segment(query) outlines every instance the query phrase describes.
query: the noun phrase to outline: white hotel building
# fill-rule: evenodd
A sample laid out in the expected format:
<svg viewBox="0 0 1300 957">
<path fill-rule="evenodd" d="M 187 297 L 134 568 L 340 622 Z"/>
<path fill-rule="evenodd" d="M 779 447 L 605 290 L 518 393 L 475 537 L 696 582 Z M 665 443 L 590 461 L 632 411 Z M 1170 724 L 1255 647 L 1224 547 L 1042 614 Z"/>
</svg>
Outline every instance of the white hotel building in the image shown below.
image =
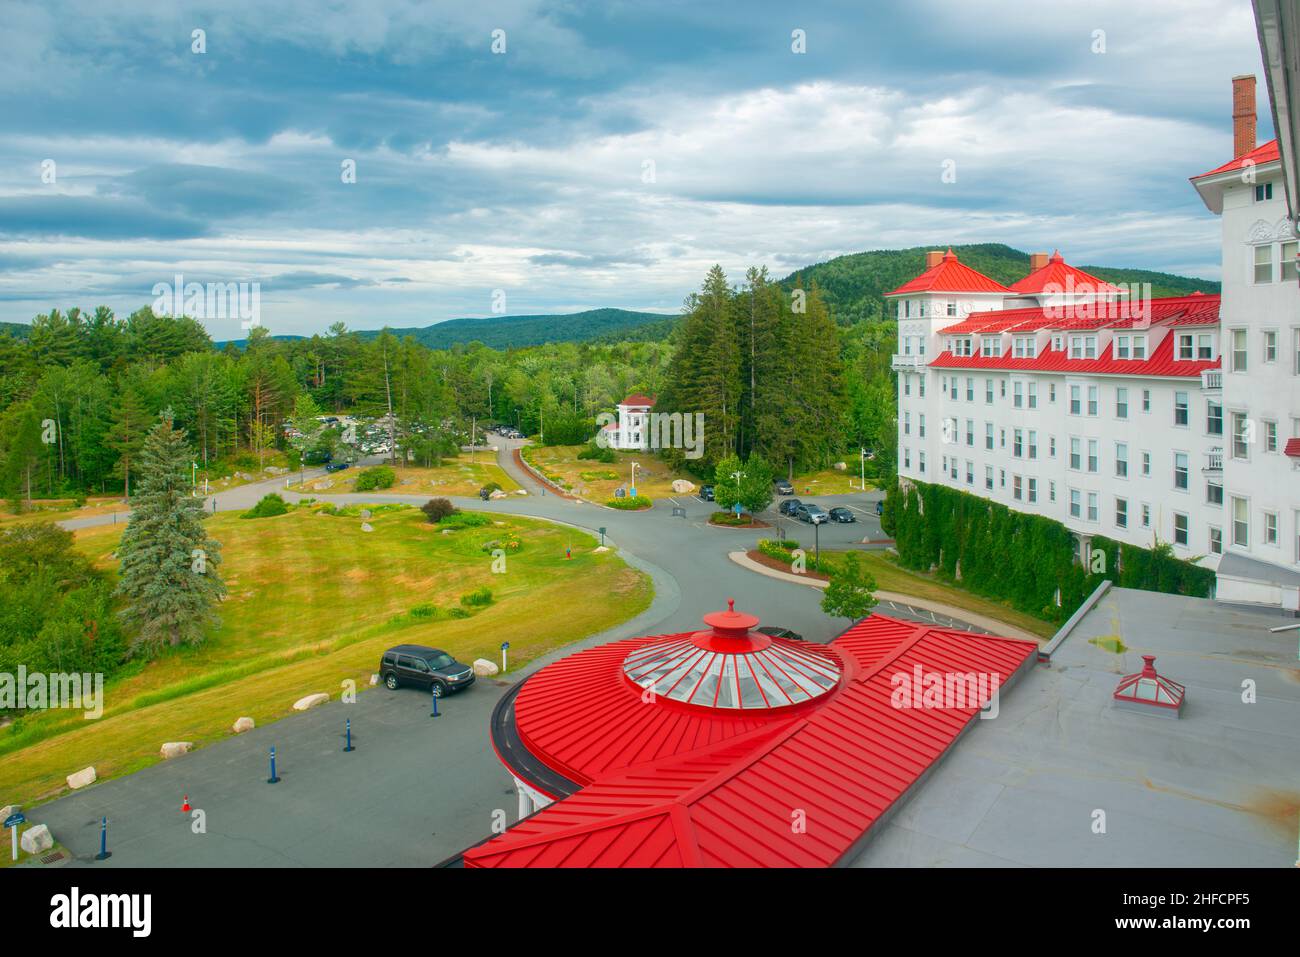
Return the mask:
<svg viewBox="0 0 1300 957">
<path fill-rule="evenodd" d="M 899 327 L 898 468 L 900 479 L 941 483 L 1060 521 L 1075 533 L 1081 557 L 1095 534 L 1149 548 L 1157 541 L 1171 543 L 1176 555 L 1217 569 L 1218 598 L 1300 608 L 1300 289 L 1297 282 L 1296 239 L 1288 221 L 1276 144 L 1254 148 L 1254 78 L 1235 79 L 1235 159 L 1192 181 L 1223 224 L 1223 295 L 1197 294 L 1126 306 L 1122 291 L 1052 256 L 1033 255 L 1028 276 L 1006 288 L 947 254 L 931 252 L 924 272 L 887 295 L 896 302 Z"/>
</svg>

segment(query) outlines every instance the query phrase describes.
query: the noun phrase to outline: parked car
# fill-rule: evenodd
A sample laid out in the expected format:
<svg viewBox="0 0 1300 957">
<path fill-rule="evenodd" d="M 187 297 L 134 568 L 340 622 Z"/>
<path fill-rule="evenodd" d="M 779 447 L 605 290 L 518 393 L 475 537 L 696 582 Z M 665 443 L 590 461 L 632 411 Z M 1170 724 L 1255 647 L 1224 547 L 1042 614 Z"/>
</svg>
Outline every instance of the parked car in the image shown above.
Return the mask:
<svg viewBox="0 0 1300 957">
<path fill-rule="evenodd" d="M 804 503 L 799 506 L 794 513 L 794 517 L 799 521 L 815 525 L 827 522 L 829 519 L 827 512 L 814 503 Z"/>
<path fill-rule="evenodd" d="M 796 641 L 804 641 L 803 636 L 789 629 L 778 626 L 762 626 L 756 629 L 759 632 L 771 636 Z"/>
<path fill-rule="evenodd" d="M 703 501 L 710 502 L 715 501 L 714 485 L 703 485 L 700 490 L 699 496 Z"/>
<path fill-rule="evenodd" d="M 802 503 L 799 499 L 791 498 L 782 501 L 778 508 L 779 514 L 793 516 Z"/>
<path fill-rule="evenodd" d="M 349 467 L 349 463 L 345 462 L 331 462 L 325 465 L 325 472 L 336 472 L 344 470 Z"/>
<path fill-rule="evenodd" d="M 777 480 L 774 484 L 774 490 L 776 494 L 785 496 L 794 494 L 794 486 L 789 480 Z"/>
<path fill-rule="evenodd" d="M 879 516 L 883 515 L 883 507 L 884 503 L 883 499 L 879 500 L 875 504 L 875 510 L 877 515 Z"/>
<path fill-rule="evenodd" d="M 431 690 L 432 695 L 440 697 L 450 692 L 461 690 L 474 684 L 475 677 L 472 667 L 459 662 L 446 652 L 432 647 L 410 644 L 402 644 L 389 649 L 382 655 L 380 673 L 381 679 L 388 688 L 394 690 L 404 685 L 408 685 Z"/>
<path fill-rule="evenodd" d="M 829 520 L 838 523 L 855 523 L 856 519 L 853 513 L 848 507 L 838 506 L 829 510 Z"/>
</svg>

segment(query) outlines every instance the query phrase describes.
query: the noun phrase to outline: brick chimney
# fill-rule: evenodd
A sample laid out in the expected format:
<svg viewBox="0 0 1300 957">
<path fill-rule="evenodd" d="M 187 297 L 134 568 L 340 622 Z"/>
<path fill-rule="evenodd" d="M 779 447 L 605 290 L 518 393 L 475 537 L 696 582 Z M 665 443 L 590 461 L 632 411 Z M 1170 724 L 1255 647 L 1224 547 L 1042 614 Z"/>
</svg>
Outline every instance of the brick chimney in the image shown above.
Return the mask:
<svg viewBox="0 0 1300 957">
<path fill-rule="evenodd" d="M 1032 273 L 1044 267 L 1048 264 L 1048 254 L 1045 252 L 1036 252 L 1030 254 L 1029 270 Z"/>
<path fill-rule="evenodd" d="M 1233 78 L 1233 119 L 1234 159 L 1240 158 L 1256 148 L 1256 77 L 1252 75 L 1241 75 Z"/>
<path fill-rule="evenodd" d="M 926 269 L 929 269 L 939 265 L 943 258 L 944 254 L 942 251 L 928 251 L 926 255 Z"/>
</svg>

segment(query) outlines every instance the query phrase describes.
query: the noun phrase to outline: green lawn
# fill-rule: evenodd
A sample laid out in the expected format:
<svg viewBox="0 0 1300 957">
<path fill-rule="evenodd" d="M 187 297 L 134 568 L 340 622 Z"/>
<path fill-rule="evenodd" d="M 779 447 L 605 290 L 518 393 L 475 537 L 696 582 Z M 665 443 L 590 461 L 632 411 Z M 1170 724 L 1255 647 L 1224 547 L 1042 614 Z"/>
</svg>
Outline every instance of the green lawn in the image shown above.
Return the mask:
<svg viewBox="0 0 1300 957">
<path fill-rule="evenodd" d="M 101 779 L 154 764 L 163 741 L 188 740 L 200 745 L 228 735 L 235 719 L 248 714 L 259 724 L 288 715 L 295 699 L 317 691 L 336 697 L 345 678 L 365 689 L 384 649 L 400 641 L 435 645 L 468 662 L 480 657 L 498 661 L 500 641 L 510 641 L 512 669 L 541 654 L 631 618 L 650 605 L 651 581 L 610 552 L 594 553 L 597 542 L 582 532 L 530 519 L 496 516 L 488 526 L 444 533 L 413 507 L 372 515 L 373 532 L 363 532 L 361 518 L 330 517 L 308 508 L 270 519 L 242 520 L 232 514 L 208 519 L 212 535 L 223 544 L 222 573 L 230 593 L 221 607 L 222 624 L 200 648 L 171 650 L 147 665 L 132 665 L 106 684 L 104 717 L 88 722 L 79 712 L 53 711 L 28 715 L 0 732 L 0 799 L 29 805 L 59 794 L 69 773 L 94 764 Z M 494 603 L 464 619 L 411 617 L 416 605 L 432 604 L 443 610 L 460 607 L 459 596 L 483 586 L 493 589 Z M 109 526 L 78 532 L 78 547 L 108 568 L 122 528 Z M 523 548 L 507 555 L 507 572 L 494 575 L 484 542 L 509 536 L 519 539 Z M 599 600 L 574 602 L 577 593 Z"/>
</svg>

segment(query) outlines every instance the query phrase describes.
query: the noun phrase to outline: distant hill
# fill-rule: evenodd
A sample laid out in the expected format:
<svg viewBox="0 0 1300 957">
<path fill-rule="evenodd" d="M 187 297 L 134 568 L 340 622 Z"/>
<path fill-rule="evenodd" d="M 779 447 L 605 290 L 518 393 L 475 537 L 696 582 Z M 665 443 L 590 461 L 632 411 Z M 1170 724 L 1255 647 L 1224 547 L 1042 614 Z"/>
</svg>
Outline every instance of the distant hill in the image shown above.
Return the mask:
<svg viewBox="0 0 1300 957">
<path fill-rule="evenodd" d="M 0 334 L 8 333 L 15 338 L 20 339 L 25 339 L 28 335 L 30 331 L 30 326 L 25 324 L 5 322 L 0 322 Z"/>
<path fill-rule="evenodd" d="M 400 338 L 410 335 L 422 344 L 434 349 L 447 349 L 454 345 L 477 341 L 496 349 L 518 348 L 552 343 L 599 340 L 613 341 L 639 338 L 636 332 L 645 327 L 670 321 L 674 318 L 656 313 L 638 312 L 614 308 L 601 308 L 572 314 L 504 316 L 452 319 L 426 327 L 391 329 L 392 333 Z M 363 339 L 370 339 L 380 334 L 376 329 L 358 332 Z"/>
<path fill-rule="evenodd" d="M 838 322 L 844 324 L 889 315 L 883 295 L 924 271 L 926 251 L 947 246 L 927 246 L 898 250 L 879 250 L 846 255 L 798 270 L 779 282 L 787 289 L 816 282 Z M 963 263 L 1007 286 L 1029 273 L 1029 254 L 1002 244 L 974 244 L 951 247 Z M 1184 295 L 1197 291 L 1212 293 L 1219 292 L 1220 283 L 1148 270 L 1096 266 L 1071 263 L 1099 278 L 1114 283 L 1151 283 L 1153 297 Z"/>
</svg>

